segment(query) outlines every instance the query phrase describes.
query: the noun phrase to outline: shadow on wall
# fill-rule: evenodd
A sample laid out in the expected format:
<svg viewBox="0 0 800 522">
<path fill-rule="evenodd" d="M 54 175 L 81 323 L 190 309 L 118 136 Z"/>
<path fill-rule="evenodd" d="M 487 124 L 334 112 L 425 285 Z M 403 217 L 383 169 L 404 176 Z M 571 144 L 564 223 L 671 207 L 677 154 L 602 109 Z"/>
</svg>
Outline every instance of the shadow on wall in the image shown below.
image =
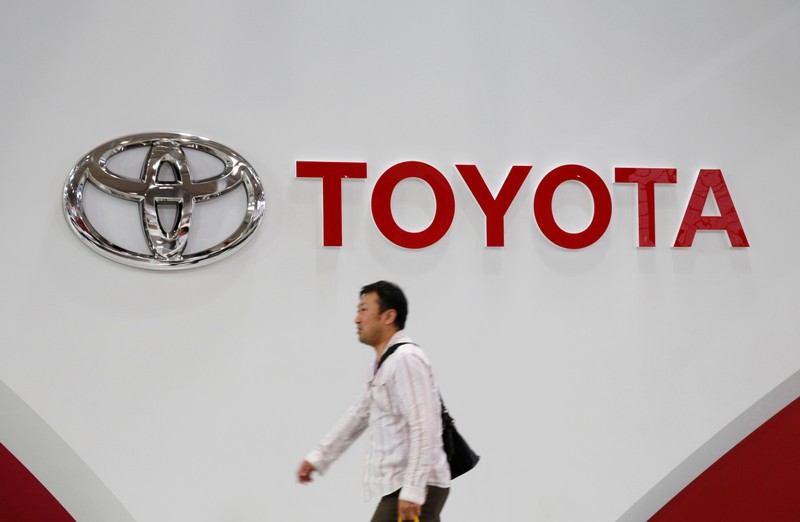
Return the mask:
<svg viewBox="0 0 800 522">
<path fill-rule="evenodd" d="M 116 498 L 75 452 L 26 404 L 5 383 L 0 382 L 0 442 L 0 520 L 23 522 L 45 521 L 52 522 L 101 522 L 105 521 L 134 522 L 133 518 Z"/>
<path fill-rule="evenodd" d="M 711 520 L 742 521 L 767 520 L 778 522 L 800 520 L 800 497 L 797 493 L 797 485 L 800 481 L 800 398 L 800 372 L 797 372 L 738 417 L 677 467 L 623 515 L 617 522 L 703 522 Z"/>
</svg>

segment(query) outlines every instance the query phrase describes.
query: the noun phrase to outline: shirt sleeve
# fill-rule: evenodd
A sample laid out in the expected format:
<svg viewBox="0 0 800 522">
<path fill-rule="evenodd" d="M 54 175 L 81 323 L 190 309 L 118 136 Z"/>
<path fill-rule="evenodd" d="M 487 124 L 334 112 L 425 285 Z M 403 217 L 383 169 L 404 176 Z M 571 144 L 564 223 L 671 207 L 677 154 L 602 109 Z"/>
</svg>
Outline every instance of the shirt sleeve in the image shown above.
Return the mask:
<svg viewBox="0 0 800 522">
<path fill-rule="evenodd" d="M 330 465 L 361 435 L 368 425 L 369 409 L 369 397 L 368 392 L 364 392 L 360 398 L 354 403 L 321 441 L 317 447 L 307 455 L 305 460 L 309 462 L 320 474 L 324 474 Z"/>
<path fill-rule="evenodd" d="M 394 396 L 399 398 L 401 412 L 408 425 L 409 447 L 408 462 L 404 474 L 403 485 L 399 498 L 420 505 L 424 504 L 426 496 L 426 484 L 432 465 L 433 445 L 434 437 L 438 435 L 436 431 L 433 380 L 428 366 L 420 357 L 410 353 L 405 353 L 395 361 L 394 383 Z"/>
</svg>

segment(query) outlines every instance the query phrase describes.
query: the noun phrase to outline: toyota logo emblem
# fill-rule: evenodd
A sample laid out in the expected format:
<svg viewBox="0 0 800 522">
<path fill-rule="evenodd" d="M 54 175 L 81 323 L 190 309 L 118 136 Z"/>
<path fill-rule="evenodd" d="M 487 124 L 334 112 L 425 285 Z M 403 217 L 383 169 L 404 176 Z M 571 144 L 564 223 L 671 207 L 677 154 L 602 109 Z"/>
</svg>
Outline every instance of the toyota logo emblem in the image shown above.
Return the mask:
<svg viewBox="0 0 800 522">
<path fill-rule="evenodd" d="M 74 166 L 65 184 L 63 196 L 64 212 L 71 229 L 89 247 L 108 258 L 132 266 L 153 269 L 180 269 L 206 264 L 223 257 L 247 241 L 261 221 L 266 206 L 262 186 L 252 166 L 233 150 L 206 138 L 180 133 L 148 133 L 128 136 L 106 143 L 89 152 Z M 245 200 L 242 218 L 238 219 L 242 209 L 225 210 L 228 220 L 233 219 L 232 233 L 211 245 L 205 245 L 199 250 L 191 248 L 192 219 L 205 203 L 222 195 L 236 193 L 237 189 L 245 194 L 236 201 Z M 97 230 L 104 228 L 107 214 L 87 212 L 86 194 L 93 194 L 93 198 L 112 196 L 126 202 L 136 203 L 137 240 L 123 245 Z M 132 157 L 141 159 L 134 175 L 121 173 L 114 162 L 126 152 L 136 152 Z M 200 176 L 195 168 L 198 164 L 211 171 L 210 175 Z M 137 251 L 131 244 L 143 247 Z M 87 214 L 96 220 L 93 225 Z"/>
</svg>

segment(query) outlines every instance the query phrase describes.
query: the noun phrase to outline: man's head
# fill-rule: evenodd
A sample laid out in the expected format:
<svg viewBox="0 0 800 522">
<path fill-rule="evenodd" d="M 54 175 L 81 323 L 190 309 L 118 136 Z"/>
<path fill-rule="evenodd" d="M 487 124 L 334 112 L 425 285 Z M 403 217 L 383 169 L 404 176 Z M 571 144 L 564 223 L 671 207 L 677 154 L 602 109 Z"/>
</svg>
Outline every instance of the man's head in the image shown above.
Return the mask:
<svg viewBox="0 0 800 522">
<path fill-rule="evenodd" d="M 379 281 L 365 286 L 361 289 L 357 315 L 355 321 L 358 327 L 359 340 L 363 343 L 376 347 L 382 343 L 386 342 L 395 332 L 404 328 L 408 310 L 407 301 L 402 291 L 397 285 L 384 281 Z"/>
</svg>

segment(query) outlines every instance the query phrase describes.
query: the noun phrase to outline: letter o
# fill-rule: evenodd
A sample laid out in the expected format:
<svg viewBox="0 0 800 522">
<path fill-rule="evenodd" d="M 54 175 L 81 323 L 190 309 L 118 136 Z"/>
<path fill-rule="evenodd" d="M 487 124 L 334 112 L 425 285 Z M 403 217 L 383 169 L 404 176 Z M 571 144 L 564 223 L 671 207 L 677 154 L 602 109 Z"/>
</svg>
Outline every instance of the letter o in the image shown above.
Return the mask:
<svg viewBox="0 0 800 522">
<path fill-rule="evenodd" d="M 390 242 L 402 247 L 412 249 L 425 248 L 439 241 L 450 228 L 455 214 L 455 198 L 451 187 L 445 177 L 434 167 L 425 163 L 414 161 L 400 162 L 389 168 L 377 181 L 372 194 L 371 207 L 374 221 L 381 232 Z M 416 232 L 411 232 L 403 229 L 396 223 L 391 210 L 391 200 L 394 189 L 402 181 L 409 178 L 418 178 L 428 184 L 433 192 L 436 204 L 433 220 L 426 229 Z"/>
<path fill-rule="evenodd" d="M 543 178 L 536 190 L 534 197 L 534 215 L 540 229 L 547 239 L 558 246 L 569 249 L 579 249 L 587 247 L 599 240 L 607 229 L 611 219 L 612 205 L 610 194 L 604 182 L 595 172 L 588 168 L 580 165 L 563 165 L 552 170 Z M 586 229 L 578 233 L 567 232 L 560 228 L 555 220 L 552 209 L 553 196 L 557 188 L 566 181 L 576 181 L 581 183 L 589 189 L 594 203 L 594 211 L 591 223 Z"/>
</svg>

